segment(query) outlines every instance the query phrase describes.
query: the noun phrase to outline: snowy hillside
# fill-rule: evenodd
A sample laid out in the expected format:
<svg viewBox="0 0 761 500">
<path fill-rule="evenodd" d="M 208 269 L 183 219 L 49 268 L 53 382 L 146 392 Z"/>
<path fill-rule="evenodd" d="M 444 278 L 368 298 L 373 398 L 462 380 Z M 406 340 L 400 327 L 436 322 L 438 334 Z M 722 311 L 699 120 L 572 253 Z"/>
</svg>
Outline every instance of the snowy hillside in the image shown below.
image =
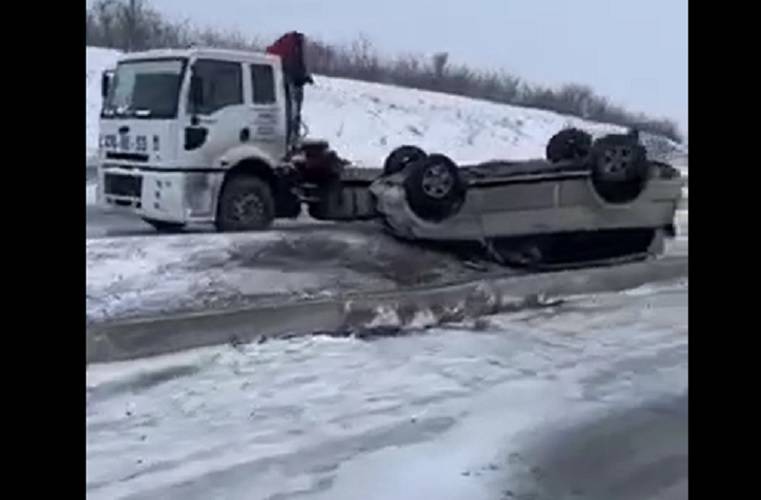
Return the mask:
<svg viewBox="0 0 761 500">
<path fill-rule="evenodd" d="M 430 151 L 442 152 L 461 162 L 503 158 L 523 159 L 544 156 L 546 141 L 561 128 L 571 125 L 599 134 L 621 129 L 550 112 L 513 106 L 413 89 L 334 78 L 317 77 L 315 85 L 306 88 L 304 116 L 311 137 L 327 139 L 341 155 L 359 165 L 378 166 L 392 148 L 402 144 L 417 144 Z M 101 105 L 100 88 L 100 74 L 105 68 L 115 67 L 118 51 L 88 47 L 86 51 L 87 70 L 87 153 L 89 158 L 97 147 L 99 110 Z"/>
</svg>

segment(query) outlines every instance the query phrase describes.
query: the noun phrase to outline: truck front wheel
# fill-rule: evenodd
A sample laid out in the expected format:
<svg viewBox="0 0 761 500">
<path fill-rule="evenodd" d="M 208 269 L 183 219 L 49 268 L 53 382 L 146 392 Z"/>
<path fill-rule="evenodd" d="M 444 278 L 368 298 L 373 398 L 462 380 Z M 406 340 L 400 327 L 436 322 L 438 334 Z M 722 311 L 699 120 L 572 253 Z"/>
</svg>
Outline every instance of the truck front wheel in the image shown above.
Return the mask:
<svg viewBox="0 0 761 500">
<path fill-rule="evenodd" d="M 275 203 L 270 185 L 258 177 L 247 175 L 235 175 L 227 180 L 224 185 L 219 199 L 215 223 L 217 230 L 222 232 L 239 231 L 264 230 L 270 227 L 275 217 Z"/>
</svg>

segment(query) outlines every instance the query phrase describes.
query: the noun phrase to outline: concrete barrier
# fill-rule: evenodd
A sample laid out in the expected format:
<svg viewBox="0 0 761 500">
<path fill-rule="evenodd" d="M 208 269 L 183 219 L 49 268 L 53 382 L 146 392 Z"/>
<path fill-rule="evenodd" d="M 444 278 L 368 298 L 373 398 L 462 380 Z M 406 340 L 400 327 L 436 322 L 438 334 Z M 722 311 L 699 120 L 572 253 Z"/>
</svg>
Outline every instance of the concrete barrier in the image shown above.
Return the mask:
<svg viewBox="0 0 761 500">
<path fill-rule="evenodd" d="M 668 257 L 658 260 L 626 264 L 617 266 L 496 278 L 443 286 L 370 294 L 348 294 L 327 300 L 194 313 L 170 316 L 88 324 L 86 332 L 86 358 L 88 364 L 132 359 L 169 353 L 199 347 L 238 342 L 242 343 L 280 336 L 309 334 L 318 331 L 342 331 L 379 326 L 413 327 L 430 326 L 477 316 L 530 307 L 543 295 L 553 297 L 568 295 L 619 291 L 637 287 L 650 282 L 673 280 L 687 276 L 688 257 Z"/>
</svg>

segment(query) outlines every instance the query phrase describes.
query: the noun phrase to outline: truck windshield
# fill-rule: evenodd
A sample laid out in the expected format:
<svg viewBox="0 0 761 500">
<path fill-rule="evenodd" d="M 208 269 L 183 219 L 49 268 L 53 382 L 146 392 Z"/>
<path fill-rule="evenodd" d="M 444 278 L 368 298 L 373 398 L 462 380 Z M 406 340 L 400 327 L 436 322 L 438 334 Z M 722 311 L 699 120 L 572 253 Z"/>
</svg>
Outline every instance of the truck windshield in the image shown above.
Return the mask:
<svg viewBox="0 0 761 500">
<path fill-rule="evenodd" d="M 179 93 L 186 63 L 186 59 L 163 59 L 161 60 L 129 61 L 118 64 L 102 109 L 102 118 L 114 117 L 161 118 L 176 118 Z"/>
</svg>

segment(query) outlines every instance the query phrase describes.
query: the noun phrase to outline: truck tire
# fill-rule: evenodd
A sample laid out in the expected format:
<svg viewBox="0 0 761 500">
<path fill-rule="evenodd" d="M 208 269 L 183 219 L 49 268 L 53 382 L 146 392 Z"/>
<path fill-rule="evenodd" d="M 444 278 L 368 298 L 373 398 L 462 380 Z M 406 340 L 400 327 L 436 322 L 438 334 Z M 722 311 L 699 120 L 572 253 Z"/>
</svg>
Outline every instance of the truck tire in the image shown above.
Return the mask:
<svg viewBox="0 0 761 500">
<path fill-rule="evenodd" d="M 591 154 L 592 182 L 598 194 L 604 200 L 609 203 L 629 203 L 638 197 L 646 186 L 648 178 L 649 164 L 646 157 L 646 150 L 633 135 L 611 134 L 596 140 L 593 145 Z"/>
<path fill-rule="evenodd" d="M 405 170 L 407 174 L 403 183 L 407 201 L 412 212 L 422 219 L 434 222 L 439 222 L 454 215 L 458 212 L 465 200 L 466 187 L 462 179 L 458 168 L 452 160 L 442 154 L 434 154 L 409 164 Z"/>
<path fill-rule="evenodd" d="M 275 217 L 275 204 L 272 190 L 269 184 L 260 178 L 252 175 L 235 175 L 227 180 L 224 185 L 218 203 L 215 224 L 217 230 L 222 232 L 239 231 L 249 231 L 264 230 L 270 227 Z"/>
<path fill-rule="evenodd" d="M 180 223 L 170 222 L 147 218 L 143 218 L 143 220 L 154 228 L 157 232 L 170 234 L 179 232 L 185 227 L 185 223 Z"/>
<path fill-rule="evenodd" d="M 582 160 L 588 157 L 592 148 L 592 139 L 591 135 L 584 131 L 574 128 L 568 128 L 562 130 L 551 137 L 546 147 L 546 159 L 553 163 L 566 160 Z"/>
<path fill-rule="evenodd" d="M 410 145 L 403 145 L 395 149 L 389 154 L 384 163 L 383 170 L 383 175 L 391 175 L 401 171 L 408 165 L 416 161 L 423 159 L 428 155 L 419 147 Z"/>
</svg>

